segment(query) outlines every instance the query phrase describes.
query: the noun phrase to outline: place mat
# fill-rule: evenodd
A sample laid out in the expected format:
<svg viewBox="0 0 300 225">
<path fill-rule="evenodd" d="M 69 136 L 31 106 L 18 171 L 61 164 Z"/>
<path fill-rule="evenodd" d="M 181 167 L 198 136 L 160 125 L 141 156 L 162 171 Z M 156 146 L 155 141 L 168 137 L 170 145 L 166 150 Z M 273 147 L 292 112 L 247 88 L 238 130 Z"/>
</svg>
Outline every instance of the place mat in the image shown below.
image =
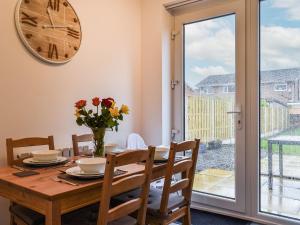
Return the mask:
<svg viewBox="0 0 300 225">
<path fill-rule="evenodd" d="M 40 174 L 40 173 L 35 171 L 29 170 L 24 170 L 26 171 L 17 172 L 12 174 L 18 177 L 26 177 Z"/>
<path fill-rule="evenodd" d="M 184 156 L 176 156 L 175 161 L 175 163 L 186 159 L 190 159 L 190 157 Z M 163 159 L 161 160 L 154 160 L 154 163 L 155 165 L 167 163 L 168 161 L 168 159 Z M 141 164 L 145 164 L 143 163 L 145 162 L 141 163 Z"/>
<path fill-rule="evenodd" d="M 22 164 L 18 165 L 26 170 L 31 170 L 48 169 L 59 168 L 64 166 L 65 165 L 70 163 L 70 160 L 68 160 L 66 161 L 52 165 L 32 165 L 21 163 Z"/>
<path fill-rule="evenodd" d="M 100 177 L 96 178 L 84 179 L 76 177 L 73 177 L 65 173 L 62 173 L 57 176 L 57 177 L 64 180 L 69 181 L 76 184 L 85 184 L 93 182 L 96 180 L 103 179 L 104 175 Z M 114 176 L 119 176 L 124 174 L 128 172 L 127 171 L 121 170 L 119 170 L 119 169 L 115 171 Z M 63 172 L 62 170 L 61 172 Z"/>
</svg>

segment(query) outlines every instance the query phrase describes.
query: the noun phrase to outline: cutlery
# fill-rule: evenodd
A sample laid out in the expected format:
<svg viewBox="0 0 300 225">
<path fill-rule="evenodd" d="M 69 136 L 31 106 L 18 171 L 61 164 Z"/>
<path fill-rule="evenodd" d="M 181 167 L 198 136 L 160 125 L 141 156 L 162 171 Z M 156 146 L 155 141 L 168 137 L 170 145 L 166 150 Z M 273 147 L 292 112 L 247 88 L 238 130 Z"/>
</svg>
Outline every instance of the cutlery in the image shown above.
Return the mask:
<svg viewBox="0 0 300 225">
<path fill-rule="evenodd" d="M 67 167 L 75 163 L 75 160 L 72 160 L 68 162 L 63 165 L 65 167 Z"/>
<path fill-rule="evenodd" d="M 67 184 L 75 186 L 78 186 L 78 184 L 65 180 L 61 179 L 57 177 L 52 177 L 52 179 L 53 181 Z"/>
<path fill-rule="evenodd" d="M 26 171 L 25 169 L 19 166 L 13 165 L 12 168 L 16 169 L 23 172 Z"/>
<path fill-rule="evenodd" d="M 58 171 L 62 173 L 66 173 L 66 171 L 62 169 L 58 169 Z"/>
</svg>

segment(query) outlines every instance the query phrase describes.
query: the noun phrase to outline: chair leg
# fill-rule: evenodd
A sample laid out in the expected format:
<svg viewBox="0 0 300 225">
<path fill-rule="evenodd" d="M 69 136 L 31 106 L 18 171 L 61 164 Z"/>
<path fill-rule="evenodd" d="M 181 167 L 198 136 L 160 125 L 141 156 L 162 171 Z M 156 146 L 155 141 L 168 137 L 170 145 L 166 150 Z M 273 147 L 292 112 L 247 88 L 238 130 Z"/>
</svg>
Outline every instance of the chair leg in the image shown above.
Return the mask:
<svg viewBox="0 0 300 225">
<path fill-rule="evenodd" d="M 11 213 L 10 215 L 10 225 L 17 225 L 15 221 L 14 217 Z M 10 206 L 13 206 L 15 203 L 14 202 L 10 202 Z"/>
<path fill-rule="evenodd" d="M 191 217 L 190 208 L 188 205 L 187 209 L 186 214 L 183 218 L 183 225 L 191 225 Z"/>
<path fill-rule="evenodd" d="M 15 225 L 13 216 L 11 214 L 10 219 L 10 225 Z"/>
</svg>

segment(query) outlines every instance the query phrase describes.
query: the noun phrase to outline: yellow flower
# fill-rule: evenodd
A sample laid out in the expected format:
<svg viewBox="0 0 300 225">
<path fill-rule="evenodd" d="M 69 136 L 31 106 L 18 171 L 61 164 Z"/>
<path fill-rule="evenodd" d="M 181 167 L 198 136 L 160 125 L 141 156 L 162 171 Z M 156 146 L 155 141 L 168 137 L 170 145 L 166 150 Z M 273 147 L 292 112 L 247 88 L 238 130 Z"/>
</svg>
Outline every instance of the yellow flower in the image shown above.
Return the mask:
<svg viewBox="0 0 300 225">
<path fill-rule="evenodd" d="M 112 102 L 111 108 L 114 108 L 116 103 L 117 102 L 113 101 Z"/>
<path fill-rule="evenodd" d="M 129 107 L 128 106 L 123 104 L 121 107 L 121 112 L 125 114 L 128 114 L 129 112 Z"/>
<path fill-rule="evenodd" d="M 118 117 L 120 115 L 118 107 L 114 107 L 116 108 L 110 108 L 109 110 L 112 117 Z"/>
<path fill-rule="evenodd" d="M 78 119 L 80 116 L 79 110 L 80 112 L 80 110 L 76 108 L 75 114 L 74 114 Z"/>
</svg>

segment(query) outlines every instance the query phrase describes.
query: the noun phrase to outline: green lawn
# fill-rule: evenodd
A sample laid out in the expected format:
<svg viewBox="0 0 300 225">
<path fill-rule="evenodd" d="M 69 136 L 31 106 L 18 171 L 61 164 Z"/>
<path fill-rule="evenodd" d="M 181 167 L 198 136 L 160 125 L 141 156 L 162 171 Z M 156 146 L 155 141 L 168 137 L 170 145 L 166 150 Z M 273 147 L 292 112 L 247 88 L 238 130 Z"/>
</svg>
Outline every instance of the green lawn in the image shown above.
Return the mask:
<svg viewBox="0 0 300 225">
<path fill-rule="evenodd" d="M 285 154 L 289 154 L 293 155 L 298 154 L 300 155 L 300 144 L 299 146 L 287 145 L 283 145 L 283 153 Z M 300 136 L 300 127 L 282 133 L 279 135 L 281 135 Z M 266 138 L 262 138 L 261 141 L 261 149 L 265 149 L 267 152 L 268 146 L 267 140 Z M 273 153 L 278 153 L 279 150 L 278 145 L 273 145 Z"/>
</svg>

